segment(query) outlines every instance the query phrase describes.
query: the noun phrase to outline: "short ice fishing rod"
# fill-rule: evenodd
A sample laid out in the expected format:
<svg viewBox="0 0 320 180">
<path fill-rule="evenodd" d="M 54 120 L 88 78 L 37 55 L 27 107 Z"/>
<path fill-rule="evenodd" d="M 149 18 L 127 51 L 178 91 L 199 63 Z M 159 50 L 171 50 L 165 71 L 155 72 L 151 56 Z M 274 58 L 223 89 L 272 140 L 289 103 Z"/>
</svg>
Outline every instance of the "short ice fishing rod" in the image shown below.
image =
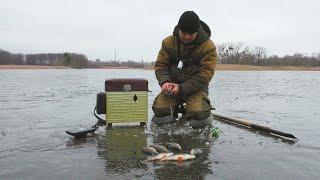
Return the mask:
<svg viewBox="0 0 320 180">
<path fill-rule="evenodd" d="M 284 132 L 277 130 L 264 126 L 259 125 L 249 122 L 249 121 L 237 118 L 228 117 L 218 114 L 214 112 L 212 112 L 213 116 L 217 117 L 218 120 L 225 121 L 227 122 L 236 124 L 251 128 L 257 130 L 262 131 L 268 133 L 274 134 L 280 136 L 293 139 L 298 141 L 298 138 L 297 138 L 293 135 L 289 133 Z"/>
</svg>

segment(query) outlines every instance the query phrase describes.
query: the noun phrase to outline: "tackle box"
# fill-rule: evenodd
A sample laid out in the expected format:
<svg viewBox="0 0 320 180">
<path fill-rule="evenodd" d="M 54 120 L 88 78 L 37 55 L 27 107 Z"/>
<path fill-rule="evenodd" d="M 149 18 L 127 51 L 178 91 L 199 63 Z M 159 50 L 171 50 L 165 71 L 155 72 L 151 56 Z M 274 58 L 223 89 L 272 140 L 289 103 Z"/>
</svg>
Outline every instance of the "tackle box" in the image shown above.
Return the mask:
<svg viewBox="0 0 320 180">
<path fill-rule="evenodd" d="M 127 78 L 125 79 L 107 79 L 105 82 L 105 97 L 101 100 L 99 107 L 97 107 L 98 114 L 103 114 L 105 111 L 106 120 L 107 123 L 128 123 L 135 122 L 146 123 L 148 118 L 147 116 L 148 104 L 148 81 L 144 79 L 139 79 Z M 103 112 L 102 108 L 106 108 L 104 112 Z M 102 103 L 105 103 L 105 106 L 103 107 Z M 97 99 L 97 106 L 99 104 Z"/>
</svg>

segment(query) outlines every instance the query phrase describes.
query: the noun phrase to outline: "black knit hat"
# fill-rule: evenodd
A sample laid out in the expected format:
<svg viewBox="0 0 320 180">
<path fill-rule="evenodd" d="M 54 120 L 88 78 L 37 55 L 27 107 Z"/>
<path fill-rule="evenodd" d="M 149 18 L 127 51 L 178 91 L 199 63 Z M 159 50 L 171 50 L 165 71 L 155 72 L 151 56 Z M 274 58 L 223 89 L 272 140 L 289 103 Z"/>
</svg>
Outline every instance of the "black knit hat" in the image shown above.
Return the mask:
<svg viewBox="0 0 320 180">
<path fill-rule="evenodd" d="M 178 23 L 178 27 L 182 32 L 186 32 L 192 34 L 198 31 L 198 30 L 200 26 L 200 21 L 198 16 L 195 12 L 191 11 L 185 11 L 181 16 Z"/>
</svg>

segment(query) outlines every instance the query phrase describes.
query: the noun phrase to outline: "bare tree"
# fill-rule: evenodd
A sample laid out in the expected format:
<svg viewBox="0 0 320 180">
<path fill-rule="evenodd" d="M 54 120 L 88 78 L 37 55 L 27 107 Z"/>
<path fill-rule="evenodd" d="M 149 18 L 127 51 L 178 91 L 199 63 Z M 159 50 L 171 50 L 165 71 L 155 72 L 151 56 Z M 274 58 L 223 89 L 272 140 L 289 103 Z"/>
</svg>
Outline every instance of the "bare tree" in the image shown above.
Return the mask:
<svg viewBox="0 0 320 180">
<path fill-rule="evenodd" d="M 256 47 L 255 46 L 254 51 L 255 61 L 256 65 L 265 65 L 262 60 L 265 59 L 266 59 L 267 54 L 266 53 L 266 49 L 263 47 L 258 47 L 260 46 Z"/>
</svg>

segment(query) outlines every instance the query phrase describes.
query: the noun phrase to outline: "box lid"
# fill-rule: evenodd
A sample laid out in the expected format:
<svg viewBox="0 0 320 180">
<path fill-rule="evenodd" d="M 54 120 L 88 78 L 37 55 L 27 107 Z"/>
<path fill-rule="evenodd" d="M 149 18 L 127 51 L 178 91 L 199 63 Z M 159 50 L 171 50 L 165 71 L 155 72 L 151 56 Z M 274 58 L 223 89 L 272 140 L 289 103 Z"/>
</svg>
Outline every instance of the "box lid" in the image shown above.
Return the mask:
<svg viewBox="0 0 320 180">
<path fill-rule="evenodd" d="M 107 79 L 105 82 L 105 91 L 148 91 L 148 81 L 144 79 L 134 78 L 118 78 L 114 79 Z"/>
</svg>

